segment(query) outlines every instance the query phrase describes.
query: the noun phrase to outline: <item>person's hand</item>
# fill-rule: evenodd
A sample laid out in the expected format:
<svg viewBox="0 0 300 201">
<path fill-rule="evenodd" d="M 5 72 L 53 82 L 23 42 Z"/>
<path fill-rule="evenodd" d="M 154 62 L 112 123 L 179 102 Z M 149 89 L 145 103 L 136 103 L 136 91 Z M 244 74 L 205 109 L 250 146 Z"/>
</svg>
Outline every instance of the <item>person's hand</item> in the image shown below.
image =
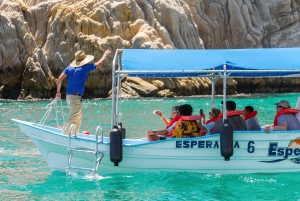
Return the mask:
<svg viewBox="0 0 300 201">
<path fill-rule="evenodd" d="M 156 115 L 160 116 L 161 118 L 162 116 L 162 112 L 160 110 L 156 110 Z"/>
<path fill-rule="evenodd" d="M 265 126 L 265 132 L 267 133 L 271 133 L 269 132 L 274 129 L 273 128 L 272 126 Z"/>
<path fill-rule="evenodd" d="M 56 93 L 56 98 L 61 99 L 61 93 L 59 92 Z"/>
</svg>

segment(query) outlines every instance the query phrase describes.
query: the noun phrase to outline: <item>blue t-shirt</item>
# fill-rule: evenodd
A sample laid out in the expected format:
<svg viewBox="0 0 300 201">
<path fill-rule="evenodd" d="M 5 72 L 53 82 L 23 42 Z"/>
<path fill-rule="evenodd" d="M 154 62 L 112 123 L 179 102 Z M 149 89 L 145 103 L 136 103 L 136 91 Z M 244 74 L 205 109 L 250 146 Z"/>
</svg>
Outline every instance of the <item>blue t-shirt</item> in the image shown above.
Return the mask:
<svg viewBox="0 0 300 201">
<path fill-rule="evenodd" d="M 169 132 L 174 128 L 175 128 L 176 125 L 178 121 L 175 121 L 169 128 L 168 126 L 167 132 Z"/>
<path fill-rule="evenodd" d="M 287 130 L 300 130 L 300 123 L 298 119 L 297 119 L 295 115 L 291 114 L 282 114 L 284 115 L 280 115 L 277 120 L 278 125 L 282 124 L 286 124 L 287 126 Z"/>
<path fill-rule="evenodd" d="M 93 70 L 96 69 L 96 65 L 92 63 L 90 63 L 80 67 L 76 67 L 68 66 L 68 67 L 64 69 L 63 73 L 67 75 L 68 79 L 67 92 L 67 94 L 70 94 L 75 93 L 83 95 L 84 91 L 85 84 L 88 73 Z"/>
<path fill-rule="evenodd" d="M 207 136 L 207 134 L 211 134 L 210 131 L 213 127 L 215 124 L 215 122 L 211 122 L 207 124 L 204 124 L 204 127 L 207 129 L 206 134 Z"/>
<path fill-rule="evenodd" d="M 244 122 L 246 122 L 247 130 L 256 130 L 260 131 L 261 129 L 260 125 L 259 124 L 258 119 L 255 117 L 253 117 L 248 119 Z"/>
</svg>

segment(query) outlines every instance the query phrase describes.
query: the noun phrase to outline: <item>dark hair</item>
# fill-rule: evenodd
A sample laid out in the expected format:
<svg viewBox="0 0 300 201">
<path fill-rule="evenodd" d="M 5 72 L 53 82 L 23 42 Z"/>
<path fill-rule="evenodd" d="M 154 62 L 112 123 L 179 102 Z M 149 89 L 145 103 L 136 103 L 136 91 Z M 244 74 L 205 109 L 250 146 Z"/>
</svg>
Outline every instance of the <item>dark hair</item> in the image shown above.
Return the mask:
<svg viewBox="0 0 300 201">
<path fill-rule="evenodd" d="M 178 109 L 179 109 L 179 114 L 183 116 L 188 116 L 192 115 L 193 111 L 193 110 L 192 106 L 188 104 L 183 104 L 185 105 L 180 105 Z"/>
<path fill-rule="evenodd" d="M 255 109 L 251 106 L 246 106 L 245 109 L 247 111 L 250 113 L 252 113 L 254 110 Z"/>
</svg>

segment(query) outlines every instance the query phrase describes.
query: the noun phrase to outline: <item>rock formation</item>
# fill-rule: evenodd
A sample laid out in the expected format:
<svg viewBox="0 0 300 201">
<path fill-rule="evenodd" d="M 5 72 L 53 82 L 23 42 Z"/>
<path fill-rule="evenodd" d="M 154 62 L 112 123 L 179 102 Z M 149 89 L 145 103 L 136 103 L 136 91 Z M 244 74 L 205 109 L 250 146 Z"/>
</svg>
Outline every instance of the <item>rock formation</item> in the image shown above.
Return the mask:
<svg viewBox="0 0 300 201">
<path fill-rule="evenodd" d="M 74 59 L 74 53 L 81 48 L 88 54 L 93 54 L 97 61 L 106 49 L 110 49 L 114 52 L 118 49 L 126 48 L 163 49 L 203 49 L 250 48 L 294 47 L 300 45 L 299 0 L 165 0 L 0 0 L 0 98 L 9 99 L 48 98 L 54 97 L 56 89 L 56 80 L 65 67 Z M 211 82 L 207 79 L 174 79 L 143 80 L 135 78 L 128 78 L 123 81 L 122 91 L 123 95 L 128 97 L 193 95 L 210 94 Z M 108 98 L 111 88 L 111 66 L 113 55 L 112 53 L 102 67 L 89 74 L 85 91 L 85 98 Z M 291 86 L 298 86 L 298 79 L 292 79 L 288 82 L 276 79 L 237 80 L 230 81 L 229 93 L 273 92 L 272 84 L 280 85 L 281 90 L 291 91 Z M 223 81 L 219 80 L 217 84 L 216 92 L 221 93 L 220 89 Z M 245 91 L 251 88 L 242 86 L 249 85 L 257 88 L 253 91 Z M 66 81 L 61 92 L 65 91 Z"/>
</svg>

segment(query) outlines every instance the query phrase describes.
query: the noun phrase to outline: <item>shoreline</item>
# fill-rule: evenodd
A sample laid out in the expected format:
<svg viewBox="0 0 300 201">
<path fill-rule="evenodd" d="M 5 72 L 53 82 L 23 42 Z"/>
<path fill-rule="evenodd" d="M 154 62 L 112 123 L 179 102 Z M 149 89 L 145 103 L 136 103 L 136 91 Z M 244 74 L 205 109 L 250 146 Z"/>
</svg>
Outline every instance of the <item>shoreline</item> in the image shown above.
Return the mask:
<svg viewBox="0 0 300 201">
<path fill-rule="evenodd" d="M 165 97 L 125 97 L 120 97 L 121 100 L 132 99 L 167 99 L 186 98 L 211 98 L 211 95 L 194 95 L 192 96 L 183 96 Z M 233 95 L 226 95 L 227 98 L 242 97 L 261 97 L 274 95 L 279 94 L 277 95 L 288 94 L 295 94 L 299 92 L 287 92 L 288 93 L 257 93 L 249 94 L 241 93 Z M 46 99 L 42 99 L 34 98 L 32 99 L 21 100 L 11 99 L 0 99 L 0 101 L 9 101 L 24 102 L 29 101 L 27 102 L 44 101 L 54 100 L 54 98 Z M 97 98 L 85 99 L 83 96 L 83 100 L 109 100 L 113 99 L 111 97 L 105 98 Z M 215 95 L 215 98 L 219 98 L 223 97 L 223 95 Z M 66 100 L 65 98 L 61 100 Z M 300 93 L 299 93 L 299 97 L 300 97 Z"/>
</svg>

